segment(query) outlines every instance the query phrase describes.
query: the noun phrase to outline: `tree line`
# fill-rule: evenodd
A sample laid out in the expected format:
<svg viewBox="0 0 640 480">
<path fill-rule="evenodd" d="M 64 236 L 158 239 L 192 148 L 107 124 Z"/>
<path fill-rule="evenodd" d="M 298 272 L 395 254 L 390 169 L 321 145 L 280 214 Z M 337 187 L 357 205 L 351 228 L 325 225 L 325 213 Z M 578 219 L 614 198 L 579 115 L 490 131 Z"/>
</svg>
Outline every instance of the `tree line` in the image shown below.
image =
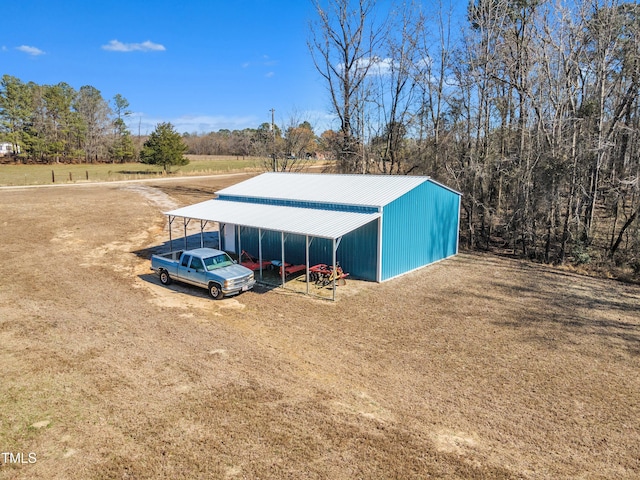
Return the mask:
<svg viewBox="0 0 640 480">
<path fill-rule="evenodd" d="M 136 151 L 131 134 L 125 125 L 125 119 L 130 114 L 128 101 L 118 93 L 110 103 L 103 98 L 100 91 L 91 85 L 83 86 L 78 90 L 63 82 L 53 85 L 40 85 L 33 82 L 26 83 L 15 77 L 5 74 L 0 81 L 0 141 L 11 143 L 13 152 L 18 153 L 21 160 L 47 163 L 75 161 L 95 162 L 108 160 L 124 162 L 136 158 Z"/>
<path fill-rule="evenodd" d="M 248 128 L 241 130 L 234 130 L 222 129 L 216 132 L 183 134 L 183 139 L 187 146 L 190 154 L 205 155 L 250 156 L 262 158 L 266 170 L 279 171 L 287 171 L 296 170 L 304 166 L 307 160 L 327 156 L 328 141 L 331 131 L 324 132 L 321 136 L 317 136 L 310 122 L 293 116 L 286 121 L 284 125 L 280 126 L 274 123 L 265 122 L 256 128 Z"/>
<path fill-rule="evenodd" d="M 289 170 L 298 166 L 305 158 L 316 155 L 320 144 L 309 122 L 292 118 L 283 127 L 265 122 L 258 127 L 232 131 L 224 129 L 217 132 L 189 133 L 182 134 L 181 142 L 177 142 L 175 128 L 169 123 L 160 123 L 150 135 L 133 136 L 125 124 L 130 115 L 129 102 L 119 93 L 109 102 L 103 98 L 100 91 L 92 86 L 83 86 L 78 90 L 63 82 L 55 85 L 40 85 L 33 82 L 26 83 L 15 77 L 5 74 L 0 81 L 0 142 L 10 142 L 17 158 L 24 161 L 44 163 L 71 162 L 126 162 L 130 161 L 159 162 L 165 165 L 178 165 L 183 153 L 207 155 L 254 156 L 265 158 L 265 165 L 271 165 L 275 158 L 278 170 Z M 173 151 L 180 151 L 173 162 L 169 154 L 165 160 L 158 159 L 157 151 L 149 149 L 149 140 L 159 150 L 158 138 L 168 139 Z"/>
<path fill-rule="evenodd" d="M 327 84 L 332 107 L 340 123 L 333 142 L 339 171 L 351 173 L 427 174 L 463 192 L 461 232 L 467 245 L 473 248 L 503 248 L 523 256 L 547 262 L 567 262 L 630 266 L 640 275 L 640 6 L 635 2 L 608 0 L 573 1 L 567 0 L 476 0 L 469 3 L 463 28 L 453 24 L 453 15 L 441 3 L 395 2 L 383 13 L 375 0 L 315 0 L 316 18 L 311 23 L 309 47 L 317 70 Z"/>
</svg>

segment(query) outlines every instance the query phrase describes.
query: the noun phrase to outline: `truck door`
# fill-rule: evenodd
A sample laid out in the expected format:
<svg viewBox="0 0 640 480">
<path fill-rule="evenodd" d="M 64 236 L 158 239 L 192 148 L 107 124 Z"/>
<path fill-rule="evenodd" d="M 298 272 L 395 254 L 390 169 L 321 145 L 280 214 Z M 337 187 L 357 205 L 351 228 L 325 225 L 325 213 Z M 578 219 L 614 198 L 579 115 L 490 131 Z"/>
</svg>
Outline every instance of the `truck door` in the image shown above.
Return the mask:
<svg viewBox="0 0 640 480">
<path fill-rule="evenodd" d="M 206 272 L 205 267 L 201 259 L 197 257 L 193 256 L 189 267 L 187 273 L 191 282 L 196 283 L 200 285 L 206 285 Z"/>
<path fill-rule="evenodd" d="M 179 265 L 177 270 L 178 272 L 178 277 L 186 279 L 189 279 L 188 273 L 188 269 L 189 263 L 191 260 L 191 255 L 189 255 L 183 254 Z"/>
</svg>

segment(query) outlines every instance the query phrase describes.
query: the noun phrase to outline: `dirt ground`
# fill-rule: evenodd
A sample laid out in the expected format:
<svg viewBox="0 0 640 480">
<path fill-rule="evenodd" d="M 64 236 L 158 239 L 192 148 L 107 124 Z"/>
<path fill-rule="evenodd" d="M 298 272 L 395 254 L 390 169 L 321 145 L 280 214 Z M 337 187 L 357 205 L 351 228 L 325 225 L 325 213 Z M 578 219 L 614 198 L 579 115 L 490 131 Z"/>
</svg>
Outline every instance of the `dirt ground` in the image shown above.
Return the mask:
<svg viewBox="0 0 640 480">
<path fill-rule="evenodd" d="M 168 240 L 163 210 L 210 198 L 217 189 L 243 179 L 238 176 L 152 183 L 0 190 L 1 252 L 0 295 L 0 479 L 141 479 L 145 478 L 296 479 L 475 478 L 554 479 L 626 479 L 640 478 L 640 287 L 493 256 L 462 254 L 386 283 L 348 282 L 335 303 L 273 288 L 262 288 L 216 303 L 201 289 L 178 285 L 163 287 L 149 269 L 148 252 Z"/>
</svg>

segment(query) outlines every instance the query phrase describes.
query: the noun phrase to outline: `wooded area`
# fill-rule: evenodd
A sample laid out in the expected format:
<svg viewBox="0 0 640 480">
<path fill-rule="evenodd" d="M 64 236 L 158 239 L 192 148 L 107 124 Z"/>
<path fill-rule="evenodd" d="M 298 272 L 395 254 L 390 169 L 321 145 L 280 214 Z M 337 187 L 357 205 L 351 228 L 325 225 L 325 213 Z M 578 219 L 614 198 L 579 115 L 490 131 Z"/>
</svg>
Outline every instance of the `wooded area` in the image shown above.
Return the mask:
<svg viewBox="0 0 640 480">
<path fill-rule="evenodd" d="M 617 267 L 640 276 L 640 8 L 637 3 L 612 0 L 577 2 L 557 0 L 476 0 L 469 5 L 463 29 L 454 24 L 454 13 L 437 4 L 393 2 L 386 12 L 373 0 L 314 0 L 317 15 L 310 25 L 309 49 L 318 72 L 327 84 L 330 104 L 340 127 L 317 136 L 308 120 L 292 119 L 284 126 L 265 123 L 254 129 L 182 134 L 189 153 L 262 156 L 267 169 L 290 170 L 311 154 L 335 160 L 336 170 L 344 173 L 428 175 L 462 192 L 461 234 L 468 248 L 497 249 L 539 261 Z M 0 85 L 0 141 L 10 141 L 27 161 L 127 161 L 137 159 L 146 137 L 132 136 L 125 125 L 129 103 L 118 94 L 110 106 L 93 86 L 82 86 L 78 92 L 65 83 L 44 87 L 5 75 Z"/>
<path fill-rule="evenodd" d="M 124 121 L 129 114 L 129 102 L 118 93 L 112 100 L 112 106 L 103 98 L 100 91 L 91 85 L 83 86 L 78 90 L 63 82 L 53 85 L 39 85 L 33 82 L 26 83 L 15 77 L 5 74 L 0 81 L 0 141 L 11 143 L 13 152 L 23 161 L 53 163 L 75 161 L 95 162 L 108 160 L 121 162 L 134 160 L 136 154 L 131 135 Z"/>
<path fill-rule="evenodd" d="M 316 3 L 318 18 L 313 25 L 309 45 L 317 68 L 329 87 L 331 102 L 341 126 L 336 147 L 339 168 L 344 172 L 430 175 L 464 193 L 461 231 L 469 248 L 500 248 L 540 261 L 627 266 L 640 275 L 640 225 L 637 217 L 640 206 L 640 106 L 639 101 L 640 61 L 640 7 L 637 3 L 606 0 L 583 2 L 540 0 L 477 0 L 469 5 L 462 33 L 453 23 L 452 13 L 436 7 L 422 9 L 423 2 L 397 3 L 390 15 L 380 15 L 373 0 L 332 0 Z"/>
</svg>

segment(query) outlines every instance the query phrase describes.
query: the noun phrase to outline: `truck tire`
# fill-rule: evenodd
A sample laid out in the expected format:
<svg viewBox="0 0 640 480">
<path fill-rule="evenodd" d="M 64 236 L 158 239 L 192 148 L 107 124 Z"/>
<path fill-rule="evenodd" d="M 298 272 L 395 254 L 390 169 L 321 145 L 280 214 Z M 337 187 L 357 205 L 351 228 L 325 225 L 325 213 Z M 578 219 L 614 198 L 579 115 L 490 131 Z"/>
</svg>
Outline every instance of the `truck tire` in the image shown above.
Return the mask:
<svg viewBox="0 0 640 480">
<path fill-rule="evenodd" d="M 224 296 L 224 294 L 219 284 L 215 283 L 211 282 L 213 283 L 210 283 L 208 288 L 210 296 L 216 300 L 221 300 Z"/>
<path fill-rule="evenodd" d="M 160 270 L 159 274 L 160 282 L 164 285 L 168 285 L 172 283 L 172 280 L 169 274 L 166 270 Z"/>
</svg>

